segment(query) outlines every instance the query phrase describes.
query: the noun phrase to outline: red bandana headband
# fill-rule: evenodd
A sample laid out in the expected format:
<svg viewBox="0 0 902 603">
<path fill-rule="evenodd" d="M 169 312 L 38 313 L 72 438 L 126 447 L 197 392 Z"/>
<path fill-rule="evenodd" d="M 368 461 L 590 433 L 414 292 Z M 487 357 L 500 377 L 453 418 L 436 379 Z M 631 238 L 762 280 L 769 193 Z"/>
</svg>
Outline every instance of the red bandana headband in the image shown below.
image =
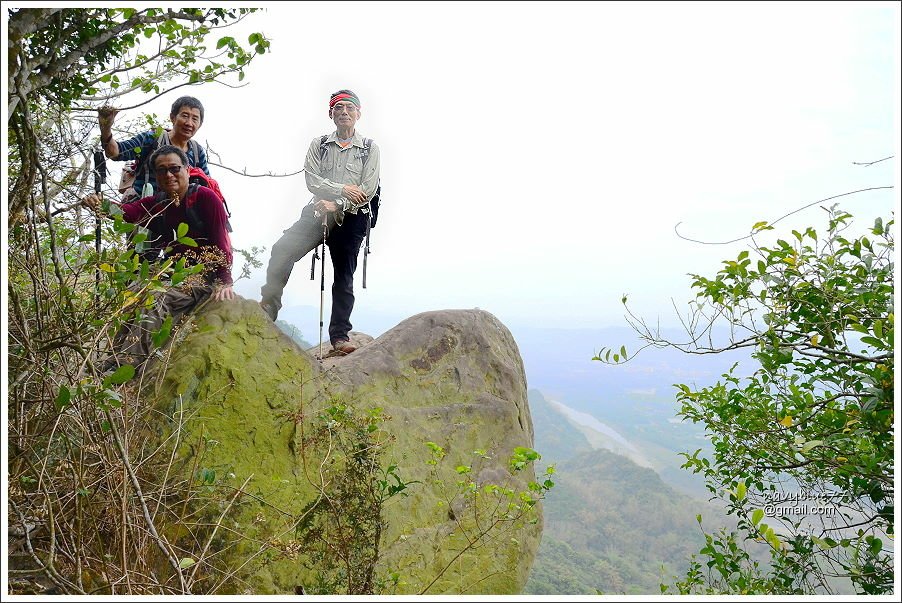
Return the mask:
<svg viewBox="0 0 902 603">
<path fill-rule="evenodd" d="M 348 100 L 352 102 L 356 107 L 360 108 L 360 103 L 359 99 L 355 96 L 346 93 L 342 93 L 336 95 L 332 97 L 329 103 L 329 108 L 332 109 L 336 103 L 344 100 Z"/>
</svg>

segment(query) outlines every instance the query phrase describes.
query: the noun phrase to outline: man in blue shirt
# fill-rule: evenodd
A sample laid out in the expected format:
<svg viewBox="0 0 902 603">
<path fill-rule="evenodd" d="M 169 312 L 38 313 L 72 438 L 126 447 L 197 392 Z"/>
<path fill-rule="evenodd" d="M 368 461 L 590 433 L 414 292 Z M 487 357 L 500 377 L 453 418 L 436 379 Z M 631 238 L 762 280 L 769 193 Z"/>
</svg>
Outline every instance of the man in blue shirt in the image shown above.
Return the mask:
<svg viewBox="0 0 902 603">
<path fill-rule="evenodd" d="M 206 154 L 201 146 L 192 139 L 202 125 L 204 117 L 204 108 L 198 99 L 188 96 L 177 98 L 171 108 L 170 118 L 173 126 L 171 130 L 165 130 L 159 142 L 155 130 L 148 130 L 126 140 L 118 141 L 113 139 L 111 129 L 118 110 L 111 107 L 103 107 L 98 110 L 101 140 L 106 157 L 116 161 L 126 161 L 135 160 L 136 166 L 133 188 L 139 198 L 154 194 L 158 189 L 154 171 L 146 168 L 146 158 L 161 145 L 173 145 L 186 153 L 190 165 L 201 169 L 209 176 Z M 145 184 L 150 184 L 154 190 L 145 190 Z"/>
</svg>

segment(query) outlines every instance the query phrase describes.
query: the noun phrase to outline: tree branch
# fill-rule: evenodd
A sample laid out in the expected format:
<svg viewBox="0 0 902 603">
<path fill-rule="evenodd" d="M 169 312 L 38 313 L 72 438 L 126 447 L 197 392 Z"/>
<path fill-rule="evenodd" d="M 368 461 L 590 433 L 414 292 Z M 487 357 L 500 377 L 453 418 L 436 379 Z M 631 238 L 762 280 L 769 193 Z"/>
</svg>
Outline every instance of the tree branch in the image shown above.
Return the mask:
<svg viewBox="0 0 902 603">
<path fill-rule="evenodd" d="M 890 189 L 895 188 L 892 186 L 881 186 L 862 189 L 841 194 L 818 200 L 807 204 L 782 216 L 774 221 L 766 223 L 771 226 L 794 214 L 802 211 L 814 205 L 842 197 L 869 191 Z M 679 233 L 678 228 L 682 222 L 678 222 L 674 227 L 675 234 L 680 238 L 687 241 L 707 245 L 726 245 L 747 239 L 753 237 L 757 232 L 753 232 L 747 235 L 730 240 L 721 242 L 712 242 L 693 239 L 686 237 Z"/>
</svg>

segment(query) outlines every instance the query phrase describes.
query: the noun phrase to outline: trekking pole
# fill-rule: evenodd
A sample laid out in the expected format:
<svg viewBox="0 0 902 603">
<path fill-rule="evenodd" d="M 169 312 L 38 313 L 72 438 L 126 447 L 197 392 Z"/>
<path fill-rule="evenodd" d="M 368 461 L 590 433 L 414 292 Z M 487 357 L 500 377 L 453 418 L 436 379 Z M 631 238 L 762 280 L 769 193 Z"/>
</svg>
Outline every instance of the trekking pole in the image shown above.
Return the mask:
<svg viewBox="0 0 902 603">
<path fill-rule="evenodd" d="M 103 149 L 95 149 L 93 154 L 94 168 L 94 190 L 98 195 L 102 193 L 102 189 L 101 185 L 106 182 L 106 170 L 105 155 Z M 95 272 L 95 301 L 99 301 L 100 279 L 100 268 L 99 257 L 101 253 L 101 218 L 99 210 L 95 214 L 95 249 L 98 256 L 98 263 Z"/>
<path fill-rule="evenodd" d="M 321 361 L 323 358 L 322 347 L 323 317 L 325 281 L 324 276 L 325 263 L 324 259 L 325 255 L 325 247 L 327 235 L 327 215 L 324 211 L 323 216 L 323 233 L 321 271 L 321 289 L 320 310 L 319 333 L 319 357 Z"/>
<path fill-rule="evenodd" d="M 370 203 L 368 202 L 369 211 L 366 215 L 366 229 L 363 264 L 363 270 L 362 287 L 366 290 L 366 280 L 367 258 L 370 252 L 370 234 L 372 209 Z"/>
</svg>

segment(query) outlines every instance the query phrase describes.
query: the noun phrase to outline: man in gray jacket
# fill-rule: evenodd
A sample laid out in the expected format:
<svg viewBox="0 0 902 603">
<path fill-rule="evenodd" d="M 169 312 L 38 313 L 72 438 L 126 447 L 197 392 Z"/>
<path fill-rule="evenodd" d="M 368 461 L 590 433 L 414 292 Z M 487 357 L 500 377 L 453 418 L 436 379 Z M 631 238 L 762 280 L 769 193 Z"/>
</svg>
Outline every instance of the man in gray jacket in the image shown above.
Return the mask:
<svg viewBox="0 0 902 603">
<path fill-rule="evenodd" d="M 306 156 L 305 167 L 307 188 L 314 196 L 302 212 L 299 220 L 286 230 L 272 248 L 265 285 L 261 289 L 261 307 L 275 321 L 282 305 L 281 297 L 294 265 L 323 241 L 324 229 L 333 265 L 332 308 L 329 330 L 330 341 L 335 351 L 346 354 L 356 349 L 347 336 L 352 328 L 350 317 L 354 304 L 353 280 L 360 248 L 366 233 L 367 222 L 370 218 L 368 204 L 375 194 L 379 183 L 380 157 L 378 145 L 356 133 L 355 126 L 361 115 L 359 98 L 351 90 L 340 90 L 330 96 L 329 116 L 336 125 L 336 132 L 312 139 Z"/>
</svg>

